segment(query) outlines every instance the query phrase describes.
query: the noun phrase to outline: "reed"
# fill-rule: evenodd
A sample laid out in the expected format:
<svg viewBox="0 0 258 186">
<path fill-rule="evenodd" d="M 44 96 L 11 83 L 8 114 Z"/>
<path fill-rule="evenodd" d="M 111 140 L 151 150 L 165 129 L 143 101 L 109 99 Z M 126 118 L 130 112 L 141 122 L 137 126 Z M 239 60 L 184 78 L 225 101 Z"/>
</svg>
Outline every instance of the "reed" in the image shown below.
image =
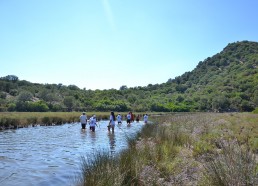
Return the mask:
<svg viewBox="0 0 258 186">
<path fill-rule="evenodd" d="M 107 185 L 257 185 L 257 162 L 254 157 L 257 156 L 257 131 L 258 115 L 244 113 L 230 114 L 202 113 L 189 113 L 179 114 L 175 113 L 161 116 L 152 116 L 151 119 L 154 123 L 145 125 L 140 132 L 133 138 L 128 138 L 128 148 L 115 157 L 108 153 L 94 158 L 89 162 L 83 161 L 83 165 L 89 173 L 83 174 L 83 181 L 81 185 L 102 185 L 104 182 Z M 98 180 L 103 178 L 103 181 Z M 104 171 L 105 175 L 102 175 Z"/>
<path fill-rule="evenodd" d="M 117 158 L 110 156 L 109 152 L 99 151 L 82 158 L 82 174 L 79 181 L 78 181 L 77 185 L 91 186 L 94 185 L 96 186 L 101 185 L 105 185 L 109 186 L 114 185 L 121 185 L 121 183 L 123 179 L 123 174 L 121 174 L 119 168 Z"/>
<path fill-rule="evenodd" d="M 224 141 L 220 141 L 221 150 L 216 153 L 209 156 L 209 160 L 205 166 L 205 175 L 207 179 L 206 184 L 217 186 L 243 185 L 258 185 L 258 176 L 257 163 L 255 159 L 255 155 L 250 149 L 247 143 L 246 146 L 240 145 L 238 141 L 236 140 Z"/>
<path fill-rule="evenodd" d="M 60 125 L 66 123 L 70 123 L 79 122 L 79 116 L 83 113 L 79 112 L 0 112 L 0 130 L 3 129 L 11 129 L 9 128 L 15 129 L 13 128 L 27 127 L 31 125 L 33 126 L 36 125 Z M 96 114 L 98 120 L 105 119 L 109 118 L 109 112 L 102 112 L 96 113 L 90 112 L 86 114 L 89 116 L 93 116 L 91 115 Z"/>
<path fill-rule="evenodd" d="M 33 126 L 38 124 L 41 125 L 60 125 L 66 123 L 70 123 L 79 122 L 79 116 L 83 113 L 79 112 L 0 112 L 0 130 L 7 129 L 11 129 L 23 127 L 27 127 L 31 125 Z M 98 121 L 99 120 L 108 120 L 110 115 L 110 112 L 88 112 L 86 113 L 88 117 L 88 118 L 94 114 L 96 115 Z M 127 113 L 122 113 L 120 114 L 124 115 Z M 134 113 L 137 114 L 141 114 L 139 113 Z"/>
<path fill-rule="evenodd" d="M 92 186 L 90 185 L 100 186 L 104 185 L 111 186 L 116 185 L 114 186 L 127 185 L 140 185 L 140 180 L 138 175 L 141 168 L 141 165 L 139 157 L 142 157 L 142 155 L 139 155 L 139 151 L 136 148 L 136 138 L 127 138 L 128 143 L 130 148 L 124 150 L 117 155 L 115 155 L 110 152 L 99 150 L 91 154 L 86 154 L 88 155 L 82 157 L 81 166 L 82 174 L 76 182 L 76 185 L 81 186 Z"/>
</svg>

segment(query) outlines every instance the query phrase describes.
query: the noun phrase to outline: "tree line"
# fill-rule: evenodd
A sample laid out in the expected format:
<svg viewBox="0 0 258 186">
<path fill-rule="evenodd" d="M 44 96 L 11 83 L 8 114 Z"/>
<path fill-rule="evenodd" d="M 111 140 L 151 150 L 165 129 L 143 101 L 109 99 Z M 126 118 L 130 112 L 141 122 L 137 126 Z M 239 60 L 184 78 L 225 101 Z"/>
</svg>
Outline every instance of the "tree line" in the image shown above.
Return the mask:
<svg viewBox="0 0 258 186">
<path fill-rule="evenodd" d="M 32 83 L 25 80 L 21 80 L 15 75 L 10 75 L 0 78 L 0 111 L 37 112 L 56 111 L 117 111 L 124 112 L 128 111 L 141 112 L 149 111 L 164 112 L 182 112 L 205 111 L 219 112 L 232 111 L 252 111 L 258 107 L 258 42 L 243 41 L 228 44 L 221 52 L 200 62 L 192 72 L 186 72 L 182 75 L 161 84 L 150 84 L 146 86 L 127 87 L 126 85 L 122 85 L 119 90 L 114 89 L 104 90 L 93 90 L 81 89 L 75 85 L 51 84 L 46 84 Z"/>
</svg>

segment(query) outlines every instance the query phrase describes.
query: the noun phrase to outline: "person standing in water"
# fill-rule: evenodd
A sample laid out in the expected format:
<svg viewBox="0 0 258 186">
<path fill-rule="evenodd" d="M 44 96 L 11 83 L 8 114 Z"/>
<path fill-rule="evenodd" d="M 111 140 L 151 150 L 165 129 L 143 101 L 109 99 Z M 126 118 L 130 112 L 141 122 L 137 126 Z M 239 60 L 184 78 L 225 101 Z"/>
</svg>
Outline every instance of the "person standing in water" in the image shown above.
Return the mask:
<svg viewBox="0 0 258 186">
<path fill-rule="evenodd" d="M 127 125 L 130 125 L 131 121 L 131 116 L 130 111 L 127 115 Z"/>
<path fill-rule="evenodd" d="M 131 123 L 135 122 L 134 121 L 134 115 L 131 111 L 130 113 L 131 117 Z"/>
<path fill-rule="evenodd" d="M 147 124 L 148 120 L 148 115 L 146 113 L 144 116 L 144 123 Z"/>
<path fill-rule="evenodd" d="M 120 112 L 117 116 L 117 118 L 118 124 L 122 124 L 122 115 L 121 117 Z"/>
<path fill-rule="evenodd" d="M 112 111 L 110 115 L 110 120 L 109 125 L 111 126 L 109 127 L 108 128 L 109 132 L 110 131 L 110 127 L 112 128 L 112 132 L 114 132 L 115 124 L 115 115 L 113 111 Z"/>
<path fill-rule="evenodd" d="M 87 120 L 87 116 L 85 112 L 84 111 L 80 117 L 81 127 L 82 125 L 82 130 L 85 130 L 86 128 Z"/>
<path fill-rule="evenodd" d="M 139 122 L 140 118 L 139 113 L 136 118 L 136 122 Z"/>
<path fill-rule="evenodd" d="M 94 114 L 90 119 L 90 124 L 89 122 L 90 126 L 90 130 L 93 132 L 95 132 L 95 126 L 97 125 L 96 121 L 97 123 L 96 118 L 96 117 Z"/>
</svg>

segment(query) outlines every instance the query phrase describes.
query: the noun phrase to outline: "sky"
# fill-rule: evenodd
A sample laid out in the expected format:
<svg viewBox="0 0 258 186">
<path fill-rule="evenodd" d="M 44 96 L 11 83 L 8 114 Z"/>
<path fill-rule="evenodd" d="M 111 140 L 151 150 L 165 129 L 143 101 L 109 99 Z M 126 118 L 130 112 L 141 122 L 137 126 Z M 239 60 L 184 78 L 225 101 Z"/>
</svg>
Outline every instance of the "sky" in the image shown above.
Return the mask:
<svg viewBox="0 0 258 186">
<path fill-rule="evenodd" d="M 252 0 L 0 0 L 0 77 L 15 75 L 21 80 L 25 80 L 33 83 L 75 85 L 82 89 L 92 90 L 117 89 L 124 85 L 128 87 L 146 86 L 150 84 L 161 84 L 194 69 L 199 62 L 220 52 L 230 43 L 246 40 L 251 41 L 258 41 L 258 0 Z"/>
</svg>

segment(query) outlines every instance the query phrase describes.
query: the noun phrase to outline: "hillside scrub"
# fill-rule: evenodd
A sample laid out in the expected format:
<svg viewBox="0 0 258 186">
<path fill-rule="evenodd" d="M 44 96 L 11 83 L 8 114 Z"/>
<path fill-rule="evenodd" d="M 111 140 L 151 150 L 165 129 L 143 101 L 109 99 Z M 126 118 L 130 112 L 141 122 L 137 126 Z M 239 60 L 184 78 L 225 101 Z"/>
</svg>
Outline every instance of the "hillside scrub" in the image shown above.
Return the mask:
<svg viewBox="0 0 258 186">
<path fill-rule="evenodd" d="M 87 154 L 82 162 L 82 174 L 78 180 L 76 185 L 107 185 L 258 185 L 258 179 L 257 165 L 258 142 L 257 130 L 258 114 L 240 113 L 229 113 L 225 114 L 217 113 L 183 113 L 181 114 L 170 114 L 163 116 L 152 117 L 153 124 L 149 124 L 145 125 L 140 133 L 133 139 L 128 139 L 129 148 L 125 150 L 116 156 L 106 153 L 99 153 L 90 161 L 85 161 Z"/>
<path fill-rule="evenodd" d="M 92 111 L 107 112 L 109 111 L 124 112 L 132 111 L 137 112 L 190 112 L 195 111 L 208 112 L 250 112 L 254 110 L 258 107 L 258 42 L 243 41 L 229 44 L 220 52 L 199 62 L 197 66 L 192 70 L 172 79 L 168 77 L 168 81 L 161 84 L 150 84 L 143 86 L 128 87 L 125 85 L 121 86 L 119 90 L 114 89 L 106 90 L 93 90 L 81 89 L 74 85 L 32 83 L 25 80 L 20 80 L 16 75 L 10 75 L 0 78 L 0 112 L 10 111 L 11 112 L 46 112 L 50 111 L 55 112 L 82 111 Z"/>
</svg>

